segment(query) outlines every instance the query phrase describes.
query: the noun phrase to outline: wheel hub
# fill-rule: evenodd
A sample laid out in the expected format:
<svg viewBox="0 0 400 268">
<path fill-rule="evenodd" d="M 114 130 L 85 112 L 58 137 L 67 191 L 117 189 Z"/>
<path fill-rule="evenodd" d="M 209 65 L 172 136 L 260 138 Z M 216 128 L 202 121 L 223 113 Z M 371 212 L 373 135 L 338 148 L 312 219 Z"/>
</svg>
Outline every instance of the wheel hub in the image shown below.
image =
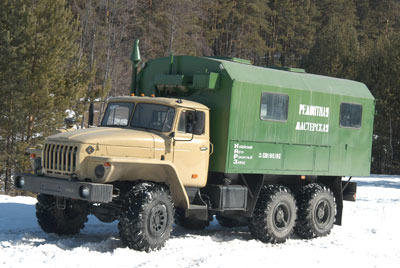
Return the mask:
<svg viewBox="0 0 400 268">
<path fill-rule="evenodd" d="M 149 232 L 154 236 L 158 237 L 162 235 L 165 231 L 167 227 L 167 210 L 165 205 L 163 204 L 158 204 L 152 208 L 149 217 Z"/>
<path fill-rule="evenodd" d="M 288 207 L 284 204 L 280 204 L 276 207 L 275 211 L 274 224 L 278 229 L 283 228 L 287 228 L 290 216 L 290 215 Z"/>
<path fill-rule="evenodd" d="M 322 200 L 317 204 L 316 213 L 316 219 L 318 223 L 318 224 L 322 225 L 327 223 L 328 221 L 329 223 L 330 213 L 331 213 L 328 202 L 326 200 Z"/>
<path fill-rule="evenodd" d="M 278 223 L 279 221 L 279 223 L 283 222 L 284 218 L 284 213 L 282 209 L 279 209 L 277 212 L 277 214 L 276 219 Z"/>
<path fill-rule="evenodd" d="M 318 217 L 320 220 L 323 219 L 325 212 L 324 214 L 324 209 L 323 208 L 319 208 L 317 213 Z"/>
</svg>

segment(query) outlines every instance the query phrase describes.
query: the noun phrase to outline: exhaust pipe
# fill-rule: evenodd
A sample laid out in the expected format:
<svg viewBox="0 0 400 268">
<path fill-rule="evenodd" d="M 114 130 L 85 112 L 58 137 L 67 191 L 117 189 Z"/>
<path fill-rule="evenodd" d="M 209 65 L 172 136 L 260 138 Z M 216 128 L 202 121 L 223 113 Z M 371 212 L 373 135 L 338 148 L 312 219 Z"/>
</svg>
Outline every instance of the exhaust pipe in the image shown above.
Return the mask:
<svg viewBox="0 0 400 268">
<path fill-rule="evenodd" d="M 88 117 L 88 127 L 93 126 L 94 118 L 94 104 L 91 102 L 89 106 Z"/>
</svg>

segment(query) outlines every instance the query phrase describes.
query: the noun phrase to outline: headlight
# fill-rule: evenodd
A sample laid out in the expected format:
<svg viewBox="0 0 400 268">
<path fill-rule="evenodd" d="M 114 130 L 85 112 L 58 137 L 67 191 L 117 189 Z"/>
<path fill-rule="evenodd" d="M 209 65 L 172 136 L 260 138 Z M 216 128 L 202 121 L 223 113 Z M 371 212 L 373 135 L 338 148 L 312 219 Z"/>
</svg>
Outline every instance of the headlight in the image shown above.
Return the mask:
<svg viewBox="0 0 400 268">
<path fill-rule="evenodd" d="M 79 195 L 83 198 L 88 198 L 90 195 L 90 188 L 87 186 L 81 186 L 79 189 Z"/>
<path fill-rule="evenodd" d="M 105 172 L 105 169 L 103 165 L 97 165 L 95 169 L 95 176 L 99 179 L 100 179 L 104 176 Z"/>
<path fill-rule="evenodd" d="M 19 176 L 15 178 L 14 183 L 17 188 L 24 188 L 22 187 L 26 184 L 25 183 L 24 177 L 21 177 Z"/>
</svg>

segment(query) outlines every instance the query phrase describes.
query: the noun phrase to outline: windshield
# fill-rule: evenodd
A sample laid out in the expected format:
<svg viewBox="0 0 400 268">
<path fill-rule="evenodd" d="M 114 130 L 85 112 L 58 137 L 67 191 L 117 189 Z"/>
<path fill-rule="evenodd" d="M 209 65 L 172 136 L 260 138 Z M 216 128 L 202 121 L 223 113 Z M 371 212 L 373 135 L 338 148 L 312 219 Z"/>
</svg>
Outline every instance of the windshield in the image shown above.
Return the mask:
<svg viewBox="0 0 400 268">
<path fill-rule="evenodd" d="M 136 106 L 132 120 L 130 126 L 134 128 L 140 128 L 156 130 L 162 132 L 167 132 L 171 131 L 172 126 L 175 114 L 175 109 L 171 107 L 163 105 L 155 104 L 144 103 L 140 103 L 136 105 Z"/>
<path fill-rule="evenodd" d="M 109 103 L 107 109 L 103 118 L 101 126 L 127 126 L 129 121 L 130 116 L 134 107 L 134 103 Z"/>
</svg>

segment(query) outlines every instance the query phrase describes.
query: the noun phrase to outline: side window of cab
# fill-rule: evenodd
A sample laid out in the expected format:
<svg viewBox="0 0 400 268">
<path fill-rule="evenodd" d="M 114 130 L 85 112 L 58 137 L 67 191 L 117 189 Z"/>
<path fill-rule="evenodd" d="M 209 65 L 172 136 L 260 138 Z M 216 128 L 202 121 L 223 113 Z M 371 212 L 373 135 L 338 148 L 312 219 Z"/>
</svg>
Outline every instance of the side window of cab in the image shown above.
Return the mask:
<svg viewBox="0 0 400 268">
<path fill-rule="evenodd" d="M 190 133 L 196 135 L 200 135 L 204 134 L 205 130 L 205 113 L 201 111 L 189 110 L 183 110 L 180 115 L 178 125 L 177 131 L 181 133 Z"/>
</svg>

